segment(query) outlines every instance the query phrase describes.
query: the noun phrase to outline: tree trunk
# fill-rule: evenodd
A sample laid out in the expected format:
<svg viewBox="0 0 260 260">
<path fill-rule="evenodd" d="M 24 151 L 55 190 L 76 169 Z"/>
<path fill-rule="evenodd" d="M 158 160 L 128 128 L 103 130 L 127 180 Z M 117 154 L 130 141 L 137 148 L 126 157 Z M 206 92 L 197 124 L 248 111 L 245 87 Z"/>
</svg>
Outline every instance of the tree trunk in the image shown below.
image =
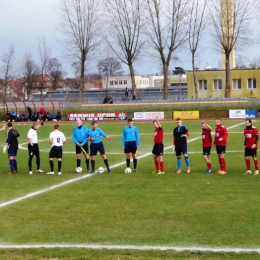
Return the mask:
<svg viewBox="0 0 260 260">
<path fill-rule="evenodd" d="M 164 91 L 163 95 L 163 99 L 166 100 L 168 99 L 168 70 L 169 64 L 165 64 L 167 63 L 163 64 L 163 70 L 164 78 L 163 87 Z"/>
<path fill-rule="evenodd" d="M 226 58 L 225 66 L 226 80 L 225 98 L 230 98 L 230 88 L 231 90 L 230 86 L 231 88 L 230 79 L 230 54 L 229 52 L 225 54 Z"/>
<path fill-rule="evenodd" d="M 136 92 L 136 88 L 135 75 L 133 65 L 130 61 L 129 66 L 130 73 L 132 85 L 132 90 L 135 90 Z"/>
<path fill-rule="evenodd" d="M 195 54 L 196 53 L 192 52 L 192 64 L 193 76 L 193 80 L 195 92 L 195 98 L 198 99 L 198 86 L 196 78 L 195 67 Z"/>
<path fill-rule="evenodd" d="M 80 102 L 83 102 L 83 94 L 84 84 L 85 68 L 85 50 L 83 50 L 82 53 L 81 62 L 81 66 L 80 81 L 79 94 Z"/>
</svg>

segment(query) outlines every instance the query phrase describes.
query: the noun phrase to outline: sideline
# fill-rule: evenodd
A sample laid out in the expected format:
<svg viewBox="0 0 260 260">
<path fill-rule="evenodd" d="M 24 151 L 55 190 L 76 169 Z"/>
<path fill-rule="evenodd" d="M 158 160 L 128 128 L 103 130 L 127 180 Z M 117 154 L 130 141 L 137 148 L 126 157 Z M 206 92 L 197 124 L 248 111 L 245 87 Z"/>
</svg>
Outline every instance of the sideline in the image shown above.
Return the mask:
<svg viewBox="0 0 260 260">
<path fill-rule="evenodd" d="M 256 253 L 260 254 L 260 248 L 252 248 L 218 247 L 207 247 L 201 246 L 203 247 L 193 246 L 180 247 L 170 246 L 150 246 L 146 245 L 142 246 L 128 245 L 111 245 L 89 244 L 38 244 L 30 245 L 26 244 L 22 245 L 8 245 L 0 244 L 0 249 L 38 249 L 43 248 L 47 249 L 64 248 L 74 248 L 89 249 L 93 249 L 124 250 L 128 250 L 151 251 L 168 251 L 185 252 L 183 251 L 197 252 L 232 253 Z"/>
<path fill-rule="evenodd" d="M 84 179 L 89 178 L 97 174 L 97 170 L 95 173 L 96 174 L 87 174 L 83 176 L 65 181 L 59 184 L 54 185 L 50 187 L 34 192 L 28 194 L 15 199 L 0 203 L 0 209 L 1 209 L 7 206 L 36 196 L 55 189 L 62 187 L 75 182 L 80 181 Z M 125 161 L 116 164 L 111 166 L 110 169 L 112 169 L 125 164 Z M 152 153 L 150 152 L 143 155 L 139 156 L 138 155 L 138 159 L 141 159 L 151 155 Z M 243 122 L 227 128 L 227 129 L 231 129 L 241 125 L 244 124 L 244 120 Z M 196 140 L 201 139 L 201 136 L 188 140 L 188 143 L 192 142 Z M 165 150 L 173 148 L 171 147 L 173 146 L 169 146 L 165 148 Z"/>
</svg>

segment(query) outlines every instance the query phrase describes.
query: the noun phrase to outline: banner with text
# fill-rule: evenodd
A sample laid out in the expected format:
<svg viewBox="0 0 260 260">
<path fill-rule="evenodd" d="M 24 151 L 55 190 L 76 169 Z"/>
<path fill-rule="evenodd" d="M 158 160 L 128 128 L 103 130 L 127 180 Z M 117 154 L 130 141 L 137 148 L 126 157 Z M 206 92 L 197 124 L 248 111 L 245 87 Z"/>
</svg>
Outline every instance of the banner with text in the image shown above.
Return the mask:
<svg viewBox="0 0 260 260">
<path fill-rule="evenodd" d="M 83 121 L 102 120 L 117 119 L 122 120 L 126 120 L 127 118 L 127 113 L 123 112 L 117 112 L 113 113 L 107 112 L 109 113 L 71 113 L 67 114 L 67 120 L 72 121 L 78 120 L 79 119 Z"/>
<path fill-rule="evenodd" d="M 173 114 L 173 119 L 181 118 L 182 119 L 199 119 L 199 111 L 174 111 Z"/>
<path fill-rule="evenodd" d="M 134 112 L 134 119 L 137 120 L 155 120 L 157 116 L 158 121 L 159 120 L 163 120 L 164 118 L 164 112 Z"/>
<path fill-rule="evenodd" d="M 246 110 L 244 109 L 240 110 L 229 110 L 229 118 L 246 118 Z"/>
</svg>

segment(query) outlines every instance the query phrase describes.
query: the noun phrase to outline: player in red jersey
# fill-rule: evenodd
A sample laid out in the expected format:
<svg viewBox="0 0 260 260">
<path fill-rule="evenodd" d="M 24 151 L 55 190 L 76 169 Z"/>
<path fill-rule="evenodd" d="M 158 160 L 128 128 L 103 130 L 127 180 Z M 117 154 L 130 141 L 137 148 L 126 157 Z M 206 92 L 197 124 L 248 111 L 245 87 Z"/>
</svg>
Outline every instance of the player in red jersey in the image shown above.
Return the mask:
<svg viewBox="0 0 260 260">
<path fill-rule="evenodd" d="M 210 154 L 212 143 L 211 131 L 212 129 L 204 120 L 201 124 L 202 130 L 202 137 L 203 155 L 207 165 L 207 168 L 206 173 L 211 173 L 212 169 L 212 164 L 210 156 Z"/>
<path fill-rule="evenodd" d="M 164 148 L 163 141 L 164 130 L 161 125 L 156 116 L 156 120 L 153 121 L 153 125 L 155 129 L 154 132 L 154 144 L 152 152 L 154 155 L 154 161 L 156 169 L 153 173 L 162 174 L 164 174 L 164 169 L 163 152 Z"/>
<path fill-rule="evenodd" d="M 259 174 L 258 167 L 257 151 L 258 145 L 258 138 L 259 140 L 258 134 L 258 130 L 256 127 L 252 126 L 252 122 L 251 119 L 246 119 L 245 124 L 244 134 L 245 138 L 244 144 L 245 150 L 245 159 L 247 168 L 246 175 L 248 174 L 252 174 L 252 172 L 250 168 L 250 161 L 249 156 L 252 156 L 254 161 L 255 169 L 254 175 L 258 175 Z"/>
<path fill-rule="evenodd" d="M 217 118 L 215 120 L 216 129 L 215 130 L 215 138 L 213 146 L 215 145 L 219 160 L 220 170 L 216 173 L 219 174 L 225 174 L 227 173 L 226 168 L 226 162 L 224 157 L 226 149 L 226 146 L 228 134 L 226 127 L 221 124 L 221 119 Z"/>
</svg>

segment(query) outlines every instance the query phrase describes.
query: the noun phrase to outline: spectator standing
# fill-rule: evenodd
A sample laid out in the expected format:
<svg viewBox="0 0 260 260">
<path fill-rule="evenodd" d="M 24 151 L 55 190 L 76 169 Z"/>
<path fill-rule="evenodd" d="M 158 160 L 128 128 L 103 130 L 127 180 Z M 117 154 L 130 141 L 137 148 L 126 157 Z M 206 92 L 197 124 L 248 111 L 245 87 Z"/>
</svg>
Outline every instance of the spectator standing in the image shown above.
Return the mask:
<svg viewBox="0 0 260 260">
<path fill-rule="evenodd" d="M 18 148 L 18 139 L 16 139 L 20 136 L 18 132 L 14 129 L 13 130 L 13 126 L 11 122 L 9 122 L 7 126 L 8 126 L 8 129 L 6 143 L 3 149 L 4 154 L 5 153 L 8 147 L 8 153 L 10 168 L 10 172 L 7 173 L 9 174 L 13 174 L 17 172 L 18 172 L 16 159 Z"/>
<path fill-rule="evenodd" d="M 61 112 L 58 110 L 56 114 L 56 119 L 57 121 L 61 121 Z"/>
<path fill-rule="evenodd" d="M 246 119 L 245 124 L 244 135 L 245 139 L 244 141 L 245 155 L 245 159 L 247 170 L 245 173 L 245 175 L 252 174 L 250 163 L 250 158 L 248 157 L 252 156 L 255 168 L 254 176 L 255 175 L 259 175 L 257 153 L 258 144 L 259 134 L 258 129 L 254 126 L 252 124 L 252 120 L 250 119 Z"/>
<path fill-rule="evenodd" d="M 210 155 L 212 144 L 212 139 L 211 132 L 212 128 L 204 121 L 201 123 L 202 131 L 202 140 L 203 152 L 203 156 L 206 162 L 207 166 L 206 174 L 207 173 L 211 173 L 212 169 L 212 164 Z"/>
<path fill-rule="evenodd" d="M 132 99 L 133 101 L 136 100 L 136 89 L 133 89 L 132 92 Z"/>
<path fill-rule="evenodd" d="M 125 93 L 125 99 L 127 102 L 128 98 L 128 88 L 126 86 Z"/>
<path fill-rule="evenodd" d="M 27 108 L 28 116 L 28 120 L 31 121 L 32 121 L 32 117 L 33 113 L 32 109 L 28 106 Z"/>
<path fill-rule="evenodd" d="M 155 129 L 154 132 L 154 144 L 152 152 L 154 155 L 154 162 L 156 170 L 152 173 L 163 174 L 164 174 L 164 166 L 163 155 L 164 147 L 163 142 L 164 130 L 161 125 L 157 118 L 153 121 L 153 125 Z"/>
<path fill-rule="evenodd" d="M 138 128 L 133 125 L 133 121 L 132 119 L 128 119 L 128 126 L 127 126 L 123 129 L 122 138 L 122 147 L 124 150 L 125 155 L 126 153 L 126 167 L 130 167 L 130 159 L 132 153 L 133 164 L 134 166 L 134 172 L 137 172 L 137 152 L 140 147 L 140 138 Z"/>
<path fill-rule="evenodd" d="M 40 153 L 38 143 L 38 137 L 37 132 L 38 128 L 42 125 L 38 122 L 34 122 L 32 125 L 32 126 L 28 132 L 27 136 L 28 140 L 28 148 L 29 158 L 28 162 L 29 172 L 30 175 L 33 174 L 32 167 L 32 160 L 34 156 L 36 156 L 36 160 L 37 170 L 38 173 L 43 173 L 44 171 L 40 169 Z"/>
<path fill-rule="evenodd" d="M 62 161 L 63 152 L 62 147 L 63 145 L 66 141 L 66 139 L 64 135 L 60 130 L 59 132 L 59 126 L 60 125 L 56 124 L 54 126 L 54 131 L 50 133 L 49 140 L 49 144 L 52 146 L 50 151 L 49 156 L 50 172 L 46 173 L 48 175 L 54 175 L 54 165 L 53 158 L 57 158 L 58 164 L 58 175 L 61 175 Z"/>
<path fill-rule="evenodd" d="M 187 169 L 187 173 L 191 173 L 190 164 L 189 157 L 188 159 L 187 142 L 187 137 L 189 134 L 188 129 L 186 126 L 182 125 L 182 121 L 180 117 L 176 119 L 177 127 L 174 128 L 173 133 L 173 152 L 174 150 L 177 158 L 177 165 L 178 169 L 177 173 L 181 173 L 182 171 L 182 167 L 181 154 L 183 154 L 185 161 Z"/>
<path fill-rule="evenodd" d="M 213 146 L 217 148 L 216 149 L 218 156 L 220 168 L 220 170 L 216 173 L 222 175 L 227 173 L 226 167 L 226 163 L 224 155 L 225 155 L 226 147 L 227 142 L 228 132 L 225 126 L 222 125 L 221 120 L 220 118 L 216 118 L 215 121 L 216 128 L 215 131 L 215 138 Z"/>
<path fill-rule="evenodd" d="M 107 169 L 108 173 L 111 173 L 109 166 L 109 164 L 106 156 L 104 146 L 101 137 L 103 137 L 110 141 L 112 140 L 112 138 L 108 136 L 99 128 L 98 129 L 98 125 L 97 121 L 92 121 L 91 125 L 93 126 L 88 130 L 87 140 L 91 141 L 90 148 L 91 163 L 92 169 L 92 174 L 95 173 L 95 160 L 97 153 L 98 152 L 99 152 L 103 159 Z"/>
<path fill-rule="evenodd" d="M 76 122 L 76 126 L 77 125 L 73 130 L 72 137 L 73 142 L 75 143 L 76 159 L 76 167 L 80 167 L 81 163 L 81 153 L 83 152 L 85 157 L 86 163 L 87 171 L 89 171 L 89 154 L 87 138 L 88 134 L 88 128 L 84 125 L 83 125 L 81 120 L 78 119 Z M 75 173 L 77 173 L 76 170 Z"/>
</svg>

